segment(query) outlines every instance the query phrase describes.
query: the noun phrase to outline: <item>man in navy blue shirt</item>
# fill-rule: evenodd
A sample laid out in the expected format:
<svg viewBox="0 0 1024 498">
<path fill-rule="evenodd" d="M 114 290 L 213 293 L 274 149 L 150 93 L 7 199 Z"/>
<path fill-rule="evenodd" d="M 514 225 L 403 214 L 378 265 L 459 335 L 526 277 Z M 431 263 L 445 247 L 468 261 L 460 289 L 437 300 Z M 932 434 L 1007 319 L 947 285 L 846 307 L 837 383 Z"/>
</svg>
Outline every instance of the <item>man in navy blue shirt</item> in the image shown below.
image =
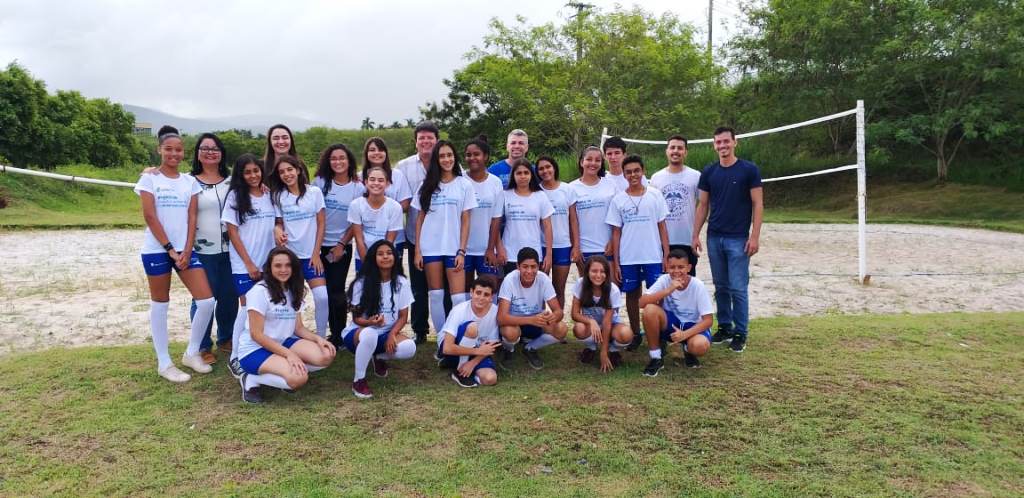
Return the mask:
<svg viewBox="0 0 1024 498">
<path fill-rule="evenodd" d="M 526 132 L 520 129 L 514 129 L 509 134 L 507 138 L 506 148 L 508 153 L 508 157 L 492 164 L 488 169 L 488 172 L 497 176 L 502 183 L 502 188 L 507 188 L 509 184 L 509 177 L 511 170 L 511 164 L 516 160 L 525 157 L 529 148 L 528 137 Z"/>
<path fill-rule="evenodd" d="M 736 141 L 734 128 L 720 127 L 714 132 L 714 146 L 720 161 L 704 167 L 698 185 L 699 196 L 692 242 L 693 249 L 700 253 L 702 248 L 700 237 L 701 229 L 710 212 L 707 234 L 708 259 L 711 266 L 719 328 L 711 340 L 715 345 L 729 341 L 732 351 L 742 352 L 746 345 L 749 319 L 748 304 L 749 260 L 759 249 L 759 239 L 763 216 L 763 196 L 760 172 L 754 163 L 735 157 Z"/>
</svg>

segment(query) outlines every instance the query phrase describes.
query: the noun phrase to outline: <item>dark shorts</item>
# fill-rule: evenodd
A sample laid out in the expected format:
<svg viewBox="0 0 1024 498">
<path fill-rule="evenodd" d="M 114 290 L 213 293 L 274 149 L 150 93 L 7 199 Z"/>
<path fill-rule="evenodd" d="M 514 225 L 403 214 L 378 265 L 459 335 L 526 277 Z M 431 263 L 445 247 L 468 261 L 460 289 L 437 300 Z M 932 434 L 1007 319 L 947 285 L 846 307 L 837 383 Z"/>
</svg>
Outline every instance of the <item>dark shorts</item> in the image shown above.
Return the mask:
<svg viewBox="0 0 1024 498">
<path fill-rule="evenodd" d="M 141 254 L 141 258 L 145 273 L 149 276 L 161 276 L 170 273 L 172 269 L 177 272 L 180 272 L 175 263 L 165 251 L 164 253 Z M 188 269 L 204 268 L 196 253 L 193 252 L 190 257 Z"/>
<path fill-rule="evenodd" d="M 436 356 L 439 360 L 439 365 L 443 368 L 448 368 L 453 369 L 458 367 L 460 355 L 449 355 L 443 354 L 443 341 L 444 340 L 450 340 L 451 336 L 446 333 L 442 342 L 438 346 L 438 351 Z M 474 369 L 474 373 L 479 370 L 487 368 L 494 369 L 495 365 L 491 357 L 485 357 Z M 474 322 L 468 321 L 460 325 L 453 340 L 458 344 L 463 338 L 467 327 Z"/>
<path fill-rule="evenodd" d="M 499 269 L 493 266 L 487 264 L 486 259 L 484 255 L 468 255 L 464 257 L 464 271 L 475 271 L 479 274 L 496 275 L 500 274 Z"/>
<path fill-rule="evenodd" d="M 571 263 L 571 247 L 566 247 L 562 248 L 552 248 L 552 264 L 555 266 L 569 266 Z M 542 248 L 541 254 L 546 253 L 546 248 Z"/>
<path fill-rule="evenodd" d="M 655 263 L 653 264 L 641 264 L 621 265 L 622 283 L 621 291 L 625 293 L 631 292 L 640 288 L 641 280 L 645 283 L 648 288 L 652 287 L 662 273 L 662 263 Z"/>
<path fill-rule="evenodd" d="M 231 274 L 235 285 L 237 296 L 240 297 L 244 296 L 257 282 L 251 279 L 248 273 L 243 274 Z"/>
<path fill-rule="evenodd" d="M 445 269 L 454 269 L 456 266 L 455 260 L 455 256 L 423 256 L 423 260 L 424 266 L 431 263 L 442 262 Z"/>
<path fill-rule="evenodd" d="M 614 256 L 606 256 L 604 252 L 601 252 L 583 252 L 582 255 L 584 262 L 589 258 L 597 255 L 604 256 L 610 262 L 616 261 Z"/>
<path fill-rule="evenodd" d="M 679 319 L 673 313 L 666 310 L 667 326 L 660 333 L 660 337 L 662 344 L 671 342 L 671 334 L 675 332 L 673 325 L 674 326 L 678 326 L 680 329 L 685 330 L 695 325 L 695 323 L 693 322 L 680 323 Z M 712 338 L 710 330 L 706 330 L 697 335 L 702 335 L 710 342 Z M 687 347 L 684 342 L 683 347 L 684 351 L 687 351 Z"/>
<path fill-rule="evenodd" d="M 343 337 L 343 343 L 346 349 L 354 354 L 356 350 L 356 333 L 364 327 L 358 327 L 355 326 L 345 333 Z M 378 331 L 377 344 L 373 354 L 380 354 L 386 352 L 386 336 L 391 332 L 387 331 Z"/>
<path fill-rule="evenodd" d="M 318 274 L 311 264 L 311 258 L 300 258 L 300 262 L 303 270 L 303 275 L 305 280 L 308 281 L 315 279 L 321 279 L 325 278 L 325 273 L 320 273 Z M 320 257 L 317 253 L 316 257 Z"/>
<path fill-rule="evenodd" d="M 259 374 L 259 369 L 264 362 L 275 354 L 263 347 L 253 351 L 240 360 L 240 365 L 245 372 L 255 375 Z M 298 337 L 293 336 L 283 340 L 282 345 L 286 348 L 290 348 L 300 340 Z"/>
</svg>

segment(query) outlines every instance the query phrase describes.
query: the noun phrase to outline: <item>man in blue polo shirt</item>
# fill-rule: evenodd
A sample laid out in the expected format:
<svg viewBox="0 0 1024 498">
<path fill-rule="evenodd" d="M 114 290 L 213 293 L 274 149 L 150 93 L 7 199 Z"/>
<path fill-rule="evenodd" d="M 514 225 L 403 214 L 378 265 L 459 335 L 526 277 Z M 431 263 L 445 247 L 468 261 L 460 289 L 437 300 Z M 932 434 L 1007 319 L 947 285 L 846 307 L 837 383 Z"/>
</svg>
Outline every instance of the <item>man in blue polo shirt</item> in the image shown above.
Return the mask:
<svg viewBox="0 0 1024 498">
<path fill-rule="evenodd" d="M 699 197 L 695 218 L 692 246 L 699 254 L 702 248 L 700 237 L 702 227 L 710 212 L 707 234 L 708 259 L 711 267 L 719 328 L 711 340 L 715 345 L 730 341 L 730 348 L 737 353 L 744 351 L 748 333 L 748 301 L 749 259 L 759 251 L 759 240 L 763 215 L 763 196 L 760 172 L 754 163 L 735 157 L 736 141 L 734 128 L 720 127 L 714 132 L 714 146 L 720 160 L 703 168 L 698 185 Z"/>
<path fill-rule="evenodd" d="M 509 177 L 511 170 L 511 164 L 516 160 L 525 157 L 529 148 L 528 137 L 526 131 L 519 129 L 514 129 L 508 134 L 506 146 L 508 157 L 492 164 L 488 169 L 488 172 L 498 177 L 502 184 L 502 188 L 507 188 L 509 184 Z"/>
</svg>

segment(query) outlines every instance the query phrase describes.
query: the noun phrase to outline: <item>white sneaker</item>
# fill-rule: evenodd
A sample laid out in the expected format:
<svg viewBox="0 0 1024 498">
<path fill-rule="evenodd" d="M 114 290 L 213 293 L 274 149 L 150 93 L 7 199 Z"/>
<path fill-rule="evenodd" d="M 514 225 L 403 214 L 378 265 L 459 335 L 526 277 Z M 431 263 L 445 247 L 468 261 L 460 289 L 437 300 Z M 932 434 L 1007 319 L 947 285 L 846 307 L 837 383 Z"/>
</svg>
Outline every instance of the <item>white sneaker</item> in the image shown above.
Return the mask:
<svg viewBox="0 0 1024 498">
<path fill-rule="evenodd" d="M 183 383 L 187 382 L 191 379 L 190 375 L 180 370 L 172 364 L 164 369 L 158 371 L 159 375 L 169 381 L 176 383 Z"/>
<path fill-rule="evenodd" d="M 204 362 L 200 355 L 188 355 L 187 353 L 182 355 L 182 364 L 190 368 L 198 373 L 209 373 L 212 371 L 212 367 Z"/>
</svg>

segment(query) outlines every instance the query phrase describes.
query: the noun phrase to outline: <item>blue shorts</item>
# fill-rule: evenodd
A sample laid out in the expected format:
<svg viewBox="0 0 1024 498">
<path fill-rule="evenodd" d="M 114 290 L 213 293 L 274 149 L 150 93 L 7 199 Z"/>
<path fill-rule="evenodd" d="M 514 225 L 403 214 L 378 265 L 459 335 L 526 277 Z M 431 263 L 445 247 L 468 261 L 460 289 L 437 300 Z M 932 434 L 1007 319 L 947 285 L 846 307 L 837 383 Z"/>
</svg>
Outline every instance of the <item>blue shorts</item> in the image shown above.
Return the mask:
<svg viewBox="0 0 1024 498">
<path fill-rule="evenodd" d="M 251 279 L 248 273 L 243 274 L 232 274 L 232 279 L 234 282 L 237 294 L 240 297 L 244 296 L 257 282 Z"/>
<path fill-rule="evenodd" d="M 354 354 L 356 350 L 356 345 L 355 340 L 357 331 L 364 327 L 353 326 L 349 331 L 344 334 L 343 341 L 345 348 Z M 390 331 L 382 331 L 378 333 L 377 344 L 373 354 L 380 354 L 386 352 L 386 338 Z"/>
<path fill-rule="evenodd" d="M 680 323 L 679 319 L 671 312 L 666 310 L 667 325 L 665 329 L 660 332 L 660 337 L 662 344 L 671 342 L 671 334 L 675 332 L 674 327 L 672 326 L 677 326 L 682 330 L 686 330 L 696 324 L 693 322 Z M 697 335 L 702 335 L 710 342 L 712 338 L 710 330 L 706 330 Z M 686 343 L 683 343 L 683 347 L 684 351 L 687 351 Z"/>
<path fill-rule="evenodd" d="M 604 252 L 600 251 L 601 252 L 583 252 L 582 255 L 584 262 L 589 258 L 593 256 L 599 255 L 604 257 L 610 262 L 616 261 L 614 256 L 606 256 Z"/>
<path fill-rule="evenodd" d="M 571 263 L 571 247 L 566 247 L 562 248 L 552 248 L 552 264 L 556 266 L 569 266 Z M 546 253 L 546 248 L 542 247 L 541 254 Z"/>
<path fill-rule="evenodd" d="M 443 340 L 438 346 L 438 351 L 436 356 L 440 361 L 440 365 L 445 368 L 457 368 L 459 364 L 460 355 L 447 355 L 443 353 Z M 466 330 L 469 325 L 475 322 L 467 321 L 460 325 L 454 338 L 455 343 L 458 344 L 463 338 Z M 474 369 L 474 373 L 478 370 L 485 368 L 495 369 L 495 365 L 491 357 L 485 357 Z M 445 338 L 452 337 L 448 334 L 445 334 Z"/>
<path fill-rule="evenodd" d="M 311 258 L 300 258 L 300 263 L 302 267 L 304 279 L 308 281 L 315 279 L 325 279 L 325 273 L 321 273 L 317 274 L 315 269 L 311 266 Z M 317 254 L 316 257 L 320 257 Z"/>
<path fill-rule="evenodd" d="M 255 375 L 259 374 L 259 369 L 264 362 L 274 354 L 270 351 L 264 348 L 259 348 L 245 356 L 240 361 L 241 368 L 247 373 Z M 293 336 L 283 340 L 282 345 L 286 348 L 290 348 L 300 340 L 297 336 Z"/>
<path fill-rule="evenodd" d="M 655 263 L 653 264 L 644 264 L 622 265 L 620 266 L 622 277 L 622 286 L 621 291 L 625 293 L 631 292 L 640 288 L 640 283 L 642 279 L 649 289 L 662 274 L 663 267 L 661 263 Z"/>
<path fill-rule="evenodd" d="M 524 338 L 532 340 L 539 337 L 545 333 L 543 329 L 537 326 L 533 325 L 520 325 L 521 339 Z"/>
<path fill-rule="evenodd" d="M 170 273 L 172 269 L 175 271 L 180 272 L 175 263 L 165 251 L 164 253 L 141 254 L 141 258 L 146 275 L 151 276 L 161 276 Z M 203 266 L 196 253 L 193 252 L 190 257 L 188 269 L 198 268 L 202 270 Z"/>
<path fill-rule="evenodd" d="M 498 275 L 500 271 L 495 267 L 487 264 L 485 255 L 466 255 L 464 258 L 464 271 L 474 271 L 479 274 Z"/>
<path fill-rule="evenodd" d="M 445 269 L 453 269 L 456 267 L 455 260 L 455 256 L 423 256 L 423 261 L 424 265 L 431 263 L 442 262 Z"/>
</svg>

